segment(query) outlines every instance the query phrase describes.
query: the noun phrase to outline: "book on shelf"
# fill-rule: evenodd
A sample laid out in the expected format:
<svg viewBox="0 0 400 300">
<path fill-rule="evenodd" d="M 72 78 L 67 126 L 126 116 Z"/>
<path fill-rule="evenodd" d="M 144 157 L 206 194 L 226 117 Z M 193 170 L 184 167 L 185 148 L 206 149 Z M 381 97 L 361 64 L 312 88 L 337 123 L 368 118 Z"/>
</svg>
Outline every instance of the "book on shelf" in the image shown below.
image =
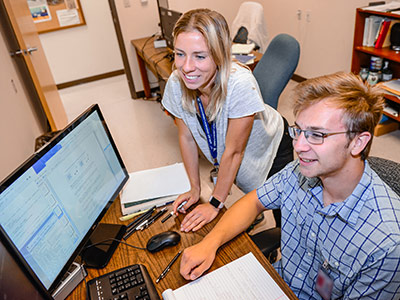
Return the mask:
<svg viewBox="0 0 400 300">
<path fill-rule="evenodd" d="M 382 48 L 387 47 L 389 47 L 391 45 L 390 38 L 390 33 L 392 28 L 394 24 L 399 23 L 400 23 L 400 20 L 393 20 L 395 19 L 391 20 L 389 29 L 385 39 L 383 43 Z"/>
<path fill-rule="evenodd" d="M 238 300 L 247 299 L 282 300 L 289 299 L 279 286 L 251 252 L 227 264 L 214 271 L 203 276 L 175 290 L 169 289 L 165 290 L 162 294 L 163 300 L 198 300 L 207 299 Z"/>
<path fill-rule="evenodd" d="M 381 27 L 374 45 L 375 48 L 378 49 L 382 48 L 387 37 L 389 32 L 389 30 L 392 20 L 388 19 L 385 19 L 382 23 Z"/>
<path fill-rule="evenodd" d="M 181 194 L 190 190 L 190 183 L 185 169 L 183 163 L 175 164 L 153 169 L 129 173 L 129 179 L 121 193 L 120 199 L 121 201 L 121 211 L 123 215 L 125 215 L 148 209 L 155 205 L 160 206 L 167 204 L 173 201 Z"/>
<path fill-rule="evenodd" d="M 384 19 L 383 17 L 375 16 L 370 16 L 368 17 L 369 21 L 366 21 L 364 26 L 367 25 L 368 27 L 364 29 L 364 34 L 366 34 L 366 38 L 363 37 L 363 46 L 370 47 L 374 47 L 374 44 L 379 32 L 379 30 Z M 364 45 L 364 41 L 365 39 L 365 43 Z"/>
</svg>

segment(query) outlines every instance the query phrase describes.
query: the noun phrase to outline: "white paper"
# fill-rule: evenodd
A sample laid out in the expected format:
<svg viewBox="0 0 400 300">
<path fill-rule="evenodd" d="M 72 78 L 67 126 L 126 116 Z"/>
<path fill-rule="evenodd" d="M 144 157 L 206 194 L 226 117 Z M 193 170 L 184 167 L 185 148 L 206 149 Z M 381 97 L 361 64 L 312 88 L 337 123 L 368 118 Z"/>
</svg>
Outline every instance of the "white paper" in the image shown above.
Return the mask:
<svg viewBox="0 0 400 300">
<path fill-rule="evenodd" d="M 255 45 L 254 43 L 248 44 L 238 44 L 236 43 L 232 45 L 232 54 L 249 54 L 254 49 Z"/>
<path fill-rule="evenodd" d="M 399 91 L 400 93 L 400 80 L 398 79 L 396 80 L 387 81 L 383 83 L 382 84 L 382 85 L 387 87 L 393 90 Z"/>
<path fill-rule="evenodd" d="M 61 9 L 63 10 L 58 10 L 56 11 L 58 19 L 60 26 L 66 26 L 78 24 L 80 23 L 80 21 L 77 9 Z"/>
<path fill-rule="evenodd" d="M 190 190 L 190 183 L 184 167 L 183 163 L 178 163 L 176 164 L 158 168 L 135 172 L 129 174 L 129 179 L 120 196 L 122 208 L 126 204 L 145 200 L 154 199 L 145 206 L 130 207 L 130 211 L 123 210 L 123 214 L 131 213 L 140 210 L 156 205 L 161 205 L 174 200 L 176 196 Z"/>
<path fill-rule="evenodd" d="M 278 285 L 258 261 L 252 253 L 249 253 L 232 262 L 208 274 L 173 291 L 169 289 L 163 292 L 162 297 L 166 300 L 240 300 L 246 299 L 273 300 L 280 300 L 289 299 Z"/>
<path fill-rule="evenodd" d="M 400 2 L 396 1 L 392 1 L 392 2 L 381 5 L 373 6 L 362 7 L 363 10 L 367 10 L 381 12 L 388 12 L 395 9 L 400 9 Z"/>
</svg>

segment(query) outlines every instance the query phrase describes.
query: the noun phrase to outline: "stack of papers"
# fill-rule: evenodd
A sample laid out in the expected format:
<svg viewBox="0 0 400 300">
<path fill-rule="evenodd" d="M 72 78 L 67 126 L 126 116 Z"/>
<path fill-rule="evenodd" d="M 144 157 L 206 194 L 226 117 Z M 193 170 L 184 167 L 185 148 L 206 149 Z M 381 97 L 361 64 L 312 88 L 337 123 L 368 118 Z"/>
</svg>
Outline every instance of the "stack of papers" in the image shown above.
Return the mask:
<svg viewBox="0 0 400 300">
<path fill-rule="evenodd" d="M 397 79 L 393 80 L 380 83 L 380 87 L 390 92 L 399 96 L 400 94 L 400 79 Z"/>
<path fill-rule="evenodd" d="M 236 43 L 232 45 L 232 54 L 247 54 L 251 53 L 251 51 L 255 48 L 255 44 L 254 43 L 248 44 L 238 44 Z"/>
<path fill-rule="evenodd" d="M 400 2 L 396 1 L 392 1 L 392 2 L 381 5 L 371 6 L 364 7 L 361 9 L 365 10 L 381 12 L 390 12 L 394 10 L 399 10 L 400 8 Z"/>
<path fill-rule="evenodd" d="M 181 194 L 190 190 L 190 183 L 185 169 L 183 163 L 178 163 L 173 165 L 131 173 L 128 175 L 130 177 L 121 194 L 121 210 L 123 215 L 129 214 L 148 209 L 155 205 L 160 206 L 167 204 L 173 201 Z"/>
</svg>

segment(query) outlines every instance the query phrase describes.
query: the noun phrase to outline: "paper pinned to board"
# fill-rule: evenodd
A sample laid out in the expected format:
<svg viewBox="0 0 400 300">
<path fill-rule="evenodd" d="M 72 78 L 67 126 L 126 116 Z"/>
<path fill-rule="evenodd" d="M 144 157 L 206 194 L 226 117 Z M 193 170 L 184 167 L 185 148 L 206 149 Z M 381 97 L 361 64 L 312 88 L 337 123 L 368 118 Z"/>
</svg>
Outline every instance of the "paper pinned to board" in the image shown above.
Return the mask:
<svg viewBox="0 0 400 300">
<path fill-rule="evenodd" d="M 121 194 L 121 210 L 124 215 L 130 213 L 148 208 L 154 205 L 162 205 L 174 199 L 179 195 L 190 190 L 190 183 L 185 169 L 183 163 L 178 163 L 163 167 L 130 173 L 129 176 L 130 177 Z"/>
</svg>

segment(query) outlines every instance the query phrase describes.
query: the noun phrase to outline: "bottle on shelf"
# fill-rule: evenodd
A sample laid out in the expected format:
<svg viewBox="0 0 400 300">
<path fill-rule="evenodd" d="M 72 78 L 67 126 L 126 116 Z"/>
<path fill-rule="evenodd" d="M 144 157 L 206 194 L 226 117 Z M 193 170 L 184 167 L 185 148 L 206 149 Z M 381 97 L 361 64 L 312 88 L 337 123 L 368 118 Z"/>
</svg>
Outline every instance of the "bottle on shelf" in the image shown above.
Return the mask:
<svg viewBox="0 0 400 300">
<path fill-rule="evenodd" d="M 367 67 L 361 67 L 359 74 L 362 80 L 365 81 L 367 80 L 369 72 L 369 68 Z"/>
<path fill-rule="evenodd" d="M 393 74 L 391 70 L 389 68 L 389 61 L 385 60 L 387 61 L 384 61 L 384 66 L 382 72 L 382 81 L 388 81 L 392 79 L 393 78 Z"/>
</svg>

